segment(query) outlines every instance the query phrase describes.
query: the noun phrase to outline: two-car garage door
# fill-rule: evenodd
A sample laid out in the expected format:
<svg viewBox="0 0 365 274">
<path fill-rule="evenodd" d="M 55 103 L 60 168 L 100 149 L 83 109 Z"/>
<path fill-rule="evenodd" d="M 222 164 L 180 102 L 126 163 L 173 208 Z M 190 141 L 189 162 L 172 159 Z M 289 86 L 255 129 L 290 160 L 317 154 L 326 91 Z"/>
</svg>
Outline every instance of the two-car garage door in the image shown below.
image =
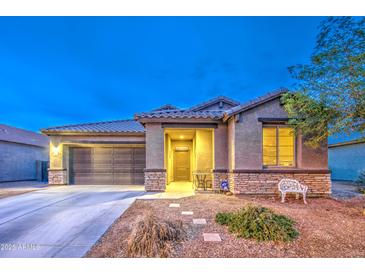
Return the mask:
<svg viewBox="0 0 365 274">
<path fill-rule="evenodd" d="M 70 150 L 70 180 L 72 184 L 112 184 L 120 185 L 127 184 L 144 184 L 145 153 L 145 147 L 72 147 Z"/>
</svg>

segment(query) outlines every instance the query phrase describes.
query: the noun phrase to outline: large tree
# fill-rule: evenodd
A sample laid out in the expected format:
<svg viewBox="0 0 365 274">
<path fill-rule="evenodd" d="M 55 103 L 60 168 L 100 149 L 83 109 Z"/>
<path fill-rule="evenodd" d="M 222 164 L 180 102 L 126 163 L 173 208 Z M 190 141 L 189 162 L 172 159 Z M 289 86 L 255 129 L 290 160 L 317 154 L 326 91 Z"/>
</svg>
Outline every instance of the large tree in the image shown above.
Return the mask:
<svg viewBox="0 0 365 274">
<path fill-rule="evenodd" d="M 315 48 L 308 64 L 296 65 L 289 68 L 290 75 L 296 80 L 295 91 L 284 96 L 283 101 L 291 119 L 290 122 L 306 136 L 306 143 L 315 147 L 326 140 L 328 136 L 338 133 L 345 133 L 360 132 L 364 137 L 365 125 L 365 17 L 360 18 L 344 17 L 329 17 L 320 24 Z"/>
</svg>

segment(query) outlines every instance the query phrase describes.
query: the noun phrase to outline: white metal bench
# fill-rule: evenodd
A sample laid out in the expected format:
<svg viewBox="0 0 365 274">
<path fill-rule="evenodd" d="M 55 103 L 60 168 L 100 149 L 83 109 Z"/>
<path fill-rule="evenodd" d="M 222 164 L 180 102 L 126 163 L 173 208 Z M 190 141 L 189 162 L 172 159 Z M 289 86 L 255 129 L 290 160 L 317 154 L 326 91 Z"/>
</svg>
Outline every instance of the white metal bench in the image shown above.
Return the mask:
<svg viewBox="0 0 365 274">
<path fill-rule="evenodd" d="M 308 187 L 304 185 L 299 183 L 297 180 L 291 179 L 283 179 L 279 181 L 278 188 L 281 194 L 281 202 L 284 203 L 285 201 L 286 192 L 287 193 L 296 193 L 296 197 L 298 198 L 300 192 L 303 196 L 304 205 L 305 204 L 307 204 L 306 200 L 306 196 L 308 188 Z"/>
</svg>

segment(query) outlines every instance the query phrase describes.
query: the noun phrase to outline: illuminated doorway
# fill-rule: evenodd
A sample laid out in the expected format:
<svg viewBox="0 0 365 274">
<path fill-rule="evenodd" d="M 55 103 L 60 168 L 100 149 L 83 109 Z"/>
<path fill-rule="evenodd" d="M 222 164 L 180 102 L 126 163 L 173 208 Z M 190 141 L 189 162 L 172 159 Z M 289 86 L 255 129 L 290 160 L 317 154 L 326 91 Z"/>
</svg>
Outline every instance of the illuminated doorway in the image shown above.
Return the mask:
<svg viewBox="0 0 365 274">
<path fill-rule="evenodd" d="M 174 154 L 173 158 L 174 160 L 173 165 L 174 173 L 174 181 L 177 182 L 185 181 L 186 182 L 190 181 L 190 173 L 191 175 L 190 168 L 190 151 L 188 146 L 176 146 L 174 150 Z"/>
</svg>

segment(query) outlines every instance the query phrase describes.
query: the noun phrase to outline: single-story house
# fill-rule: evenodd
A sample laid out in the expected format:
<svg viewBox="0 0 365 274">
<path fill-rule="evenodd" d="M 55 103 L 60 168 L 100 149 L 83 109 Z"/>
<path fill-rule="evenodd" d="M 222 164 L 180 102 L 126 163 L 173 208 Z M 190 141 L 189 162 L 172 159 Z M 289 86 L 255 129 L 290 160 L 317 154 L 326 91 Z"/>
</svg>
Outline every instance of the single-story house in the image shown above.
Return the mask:
<svg viewBox="0 0 365 274">
<path fill-rule="evenodd" d="M 0 123 L 0 182 L 20 181 L 27 180 L 37 180 L 41 179 L 41 167 L 40 163 L 49 161 L 49 139 L 47 136 L 34 132 L 6 125 Z"/>
<path fill-rule="evenodd" d="M 277 194 L 277 183 L 282 178 L 295 178 L 309 186 L 309 195 L 328 195 L 331 191 L 331 182 L 327 159 L 327 143 L 316 149 L 306 146 L 301 135 L 295 135 L 293 129 L 287 125 L 288 116 L 283 107 L 280 98 L 287 90 L 281 89 L 245 103 L 221 96 L 186 109 L 181 109 L 170 105 L 166 105 L 154 110 L 135 114 L 134 119 L 53 127 L 41 130 L 51 138 L 49 184 L 144 184 L 147 191 L 165 191 L 169 182 L 184 182 L 193 180 L 194 171 L 210 171 L 212 175 L 212 189 L 219 190 L 221 180 L 228 180 L 232 192 L 238 194 Z"/>
<path fill-rule="evenodd" d="M 331 171 L 333 181 L 334 180 L 354 181 L 358 178 L 361 171 L 365 171 L 365 138 L 356 139 L 347 141 L 330 143 L 328 147 L 329 167 Z"/>
</svg>

